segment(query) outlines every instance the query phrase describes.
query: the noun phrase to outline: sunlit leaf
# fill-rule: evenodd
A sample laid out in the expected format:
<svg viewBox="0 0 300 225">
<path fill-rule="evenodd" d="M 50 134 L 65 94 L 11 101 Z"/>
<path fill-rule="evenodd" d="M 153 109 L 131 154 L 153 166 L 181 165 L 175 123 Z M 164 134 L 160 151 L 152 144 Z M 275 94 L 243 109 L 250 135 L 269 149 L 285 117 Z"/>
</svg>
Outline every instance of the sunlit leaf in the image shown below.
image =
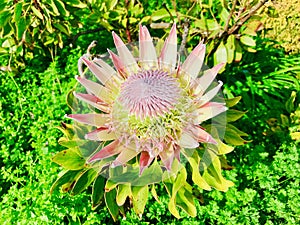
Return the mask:
<svg viewBox="0 0 300 225">
<path fill-rule="evenodd" d="M 73 195 L 77 195 L 78 194 L 87 188 L 94 180 L 97 175 L 97 172 L 93 169 L 89 169 L 80 174 L 75 183 L 71 191 L 72 196 Z"/>
<path fill-rule="evenodd" d="M 84 168 L 85 162 L 86 162 L 84 158 L 83 157 L 79 155 L 78 151 L 77 151 L 73 149 L 66 149 L 56 154 L 52 159 L 52 161 L 58 164 L 66 169 L 71 170 L 76 170 Z"/>
<path fill-rule="evenodd" d="M 100 204 L 102 200 L 104 195 L 104 191 L 105 183 L 106 179 L 101 175 L 99 175 L 94 181 L 92 189 L 92 207 L 95 208 Z"/>
</svg>

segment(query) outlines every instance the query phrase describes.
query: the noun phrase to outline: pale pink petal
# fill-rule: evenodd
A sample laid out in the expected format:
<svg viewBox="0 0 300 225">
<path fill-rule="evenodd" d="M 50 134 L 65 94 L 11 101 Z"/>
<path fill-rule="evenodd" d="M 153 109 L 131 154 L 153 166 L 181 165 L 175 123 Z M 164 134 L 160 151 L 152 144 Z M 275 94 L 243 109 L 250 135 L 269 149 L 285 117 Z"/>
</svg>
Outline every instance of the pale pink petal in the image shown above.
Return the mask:
<svg viewBox="0 0 300 225">
<path fill-rule="evenodd" d="M 112 103 L 113 99 L 112 98 L 111 92 L 105 87 L 104 86 L 89 80 L 79 76 L 75 76 L 76 80 L 79 82 L 89 91 L 102 100 L 106 103 Z"/>
<path fill-rule="evenodd" d="M 169 149 L 165 149 L 159 153 L 159 155 L 164 165 L 168 171 L 170 171 L 172 166 L 172 164 L 174 160 L 174 153 L 173 146 L 171 143 Z"/>
<path fill-rule="evenodd" d="M 168 69 L 172 71 L 174 70 L 176 65 L 177 59 L 177 39 L 176 24 L 174 23 L 171 29 L 169 36 L 166 40 L 159 58 L 160 69 Z"/>
<path fill-rule="evenodd" d="M 195 123 L 193 124 L 198 124 L 202 123 L 202 122 L 212 118 L 221 113 L 225 112 L 227 109 L 227 108 L 224 103 L 210 102 L 208 102 L 200 108 L 196 110 L 197 115 L 198 114 L 197 118 L 193 121 Z"/>
<path fill-rule="evenodd" d="M 91 113 L 89 114 L 70 114 L 65 116 L 69 118 L 70 118 L 82 123 L 90 125 L 99 127 L 104 125 L 105 124 L 110 121 L 110 119 L 109 114 Z"/>
<path fill-rule="evenodd" d="M 114 32 L 112 32 L 115 45 L 117 49 L 118 53 L 119 56 L 125 67 L 131 71 L 132 72 L 136 73 L 139 69 L 138 65 L 136 61 L 129 50 L 119 36 Z"/>
<path fill-rule="evenodd" d="M 217 75 L 219 71 L 224 65 L 226 63 L 221 63 L 208 70 L 204 71 L 204 74 L 200 77 L 195 80 L 194 81 L 191 88 L 194 90 L 194 94 L 199 96 L 202 95 L 211 84 Z"/>
<path fill-rule="evenodd" d="M 219 81 L 219 84 L 215 87 L 206 93 L 201 97 L 199 99 L 199 104 L 196 104 L 200 106 L 201 106 L 207 103 L 216 96 L 219 91 L 220 90 L 222 85 L 223 85 L 222 81 Z"/>
<path fill-rule="evenodd" d="M 207 132 L 201 128 L 202 127 L 196 125 L 192 125 L 187 128 L 187 132 L 189 132 L 198 142 L 202 142 L 207 143 L 217 144 L 216 140 Z"/>
<path fill-rule="evenodd" d="M 186 132 L 183 132 L 181 136 L 180 142 L 180 146 L 182 146 L 184 148 L 193 149 L 198 147 L 199 145 L 198 141 L 190 134 Z"/>
<path fill-rule="evenodd" d="M 117 140 L 115 140 L 103 148 L 89 159 L 88 161 L 89 163 L 103 159 L 113 156 L 120 153 L 122 149 L 119 145 L 119 141 Z"/>
<path fill-rule="evenodd" d="M 128 76 L 125 70 L 125 66 L 118 55 L 117 55 L 108 49 L 108 51 L 113 62 L 114 66 L 123 78 L 127 78 Z"/>
<path fill-rule="evenodd" d="M 122 150 L 121 152 L 113 162 L 111 166 L 111 167 L 115 167 L 126 164 L 127 162 L 133 158 L 138 155 L 139 152 L 134 149 L 130 148 L 126 148 L 125 146 L 121 146 Z"/>
<path fill-rule="evenodd" d="M 151 157 L 147 151 L 142 151 L 140 157 L 140 174 L 139 172 L 140 176 L 146 168 L 150 165 L 154 158 L 155 157 Z"/>
<path fill-rule="evenodd" d="M 140 25 L 139 36 L 139 61 L 144 69 L 148 69 L 152 68 L 156 69 L 158 66 L 156 51 L 154 46 L 153 43 L 152 39 L 148 30 L 145 26 Z"/>
<path fill-rule="evenodd" d="M 86 134 L 85 137 L 85 138 L 89 140 L 102 141 L 107 141 L 116 139 L 116 137 L 115 133 L 110 130 L 106 127 L 100 127 L 93 131 Z"/>
<path fill-rule="evenodd" d="M 190 54 L 182 65 L 181 70 L 182 71 L 187 74 L 191 76 L 191 78 L 195 79 L 198 75 L 200 71 L 204 60 L 205 54 L 205 45 L 201 42 L 196 46 Z"/>
<path fill-rule="evenodd" d="M 86 94 L 78 93 L 73 92 L 74 96 L 78 99 L 83 101 L 92 106 L 93 106 L 98 109 L 104 112 L 109 113 L 110 111 L 110 107 L 100 99 L 99 98 L 95 96 L 90 94 Z"/>
<path fill-rule="evenodd" d="M 95 63 L 84 58 L 82 58 L 84 62 L 90 70 L 104 86 L 109 79 L 110 79 L 113 74 L 111 74 L 107 73 L 107 71 L 96 64 Z M 115 74 L 115 71 L 114 72 Z"/>
</svg>

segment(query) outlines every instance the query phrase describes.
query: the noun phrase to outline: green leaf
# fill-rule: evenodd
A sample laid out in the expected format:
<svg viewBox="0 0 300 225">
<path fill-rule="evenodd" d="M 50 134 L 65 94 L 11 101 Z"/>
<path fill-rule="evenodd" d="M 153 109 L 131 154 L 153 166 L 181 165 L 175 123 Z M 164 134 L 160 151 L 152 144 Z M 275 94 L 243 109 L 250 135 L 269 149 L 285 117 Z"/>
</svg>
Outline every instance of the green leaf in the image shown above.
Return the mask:
<svg viewBox="0 0 300 225">
<path fill-rule="evenodd" d="M 187 190 L 185 186 L 183 187 L 185 188 L 181 188 L 178 192 L 177 196 L 176 197 L 176 205 L 183 209 L 186 213 L 193 217 L 196 217 L 197 213 L 197 210 L 195 206 L 193 194 L 189 191 Z M 189 184 L 185 184 L 188 185 L 191 190 L 192 188 Z"/>
<path fill-rule="evenodd" d="M 132 195 L 133 209 L 137 215 L 141 218 L 142 215 L 144 211 L 146 203 L 147 203 L 148 197 L 149 189 L 148 185 L 144 186 L 136 186 L 132 187 Z"/>
<path fill-rule="evenodd" d="M 241 134 L 240 136 L 234 129 L 230 129 L 232 128 L 228 126 L 227 125 L 224 137 L 225 142 L 231 145 L 237 146 L 239 145 L 243 145 L 251 141 L 243 140 L 245 139 L 241 138 Z"/>
<path fill-rule="evenodd" d="M 201 188 L 205 190 L 211 190 L 211 188 L 203 178 L 200 174 L 199 168 L 200 164 L 200 160 L 201 160 L 199 156 L 197 151 L 194 151 L 192 155 L 189 155 L 192 153 L 188 153 L 184 148 L 182 151 L 182 152 L 187 159 L 190 164 L 190 165 L 192 168 L 192 178 L 193 182 Z"/>
<path fill-rule="evenodd" d="M 124 205 L 125 202 L 128 196 L 129 198 L 131 195 L 131 189 L 130 184 L 121 184 L 119 185 L 118 186 L 116 200 L 116 201 L 118 205 L 119 206 Z"/>
<path fill-rule="evenodd" d="M 246 113 L 248 112 L 244 112 L 232 109 L 230 109 L 226 111 L 227 122 L 233 122 L 239 119 Z"/>
<path fill-rule="evenodd" d="M 66 192 L 70 190 L 74 182 L 78 175 L 79 173 L 80 175 L 81 170 L 69 170 L 65 172 L 53 183 L 53 184 L 50 190 L 50 194 L 52 194 L 54 190 L 59 187 L 63 185 L 64 185 L 64 187 L 63 191 Z"/>
<path fill-rule="evenodd" d="M 215 53 L 214 54 L 214 65 L 216 65 L 222 63 L 226 63 L 227 61 L 227 51 L 225 46 L 223 42 L 223 40 L 218 47 Z M 220 72 L 224 71 L 225 69 L 225 65 L 221 70 Z"/>
<path fill-rule="evenodd" d="M 243 43 L 245 45 L 253 47 L 257 46 L 256 45 L 255 40 L 251 37 L 246 35 L 242 35 L 244 36 L 241 36 L 240 40 L 242 44 Z"/>
<path fill-rule="evenodd" d="M 152 184 L 151 187 L 151 193 L 152 195 L 159 204 L 160 202 L 160 201 L 157 194 L 155 187 L 155 184 Z"/>
<path fill-rule="evenodd" d="M 44 18 L 42 14 L 36 7 L 32 5 L 31 8 L 33 12 L 39 19 L 44 20 Z"/>
<path fill-rule="evenodd" d="M 22 14 L 22 9 L 23 5 L 22 5 L 23 3 L 22 2 L 18 2 L 15 6 L 14 13 L 14 20 L 17 25 L 18 23 L 20 18 Z"/>
<path fill-rule="evenodd" d="M 228 188 L 234 185 L 233 182 L 227 180 L 222 176 L 221 171 L 221 163 L 217 155 L 216 155 L 210 151 L 205 151 L 205 155 L 202 156 L 206 159 L 204 160 L 203 161 L 205 170 L 204 171 L 203 176 L 205 180 L 206 180 L 208 184 L 220 191 L 224 191 L 224 192 L 228 190 Z"/>
<path fill-rule="evenodd" d="M 70 35 L 70 31 L 68 27 L 63 24 L 58 23 L 54 23 L 53 26 L 63 33 L 64 33 L 69 36 Z"/>
<path fill-rule="evenodd" d="M 79 177 L 75 183 L 71 191 L 72 196 L 73 195 L 76 195 L 80 193 L 84 190 L 93 182 L 97 175 L 97 173 L 94 169 L 90 169 L 83 172 L 79 175 Z"/>
<path fill-rule="evenodd" d="M 52 161 L 58 164 L 64 168 L 70 170 L 78 170 L 84 168 L 86 160 L 81 156 L 79 155 L 78 151 L 77 151 L 73 149 L 66 149 L 68 150 L 64 150 L 56 154 L 52 159 Z"/>
<path fill-rule="evenodd" d="M 227 61 L 228 63 L 232 63 L 234 58 L 235 44 L 234 45 L 235 41 L 235 36 L 233 35 L 229 35 L 229 36 L 225 45 L 227 52 Z"/>
<path fill-rule="evenodd" d="M 184 184 L 185 186 L 187 175 L 186 169 L 183 167 L 178 173 L 174 182 L 172 182 L 172 189 L 171 196 L 170 200 L 168 204 L 169 211 L 177 218 L 181 218 L 180 217 L 178 210 L 176 208 L 176 199 L 177 193 Z M 167 183 L 169 182 L 164 182 Z"/>
<path fill-rule="evenodd" d="M 238 96 L 233 98 L 227 99 L 225 99 L 226 105 L 228 108 L 235 106 L 241 99 L 243 97 L 240 96 Z"/>
<path fill-rule="evenodd" d="M 224 143 L 219 139 L 216 139 L 216 140 L 218 143 L 218 154 L 225 154 L 229 153 L 234 150 L 234 147 L 228 145 Z"/>
<path fill-rule="evenodd" d="M 11 21 L 11 12 L 9 11 L 1 11 L 0 16 L 0 27 L 4 27 L 8 22 L 10 19 Z"/>
<path fill-rule="evenodd" d="M 66 0 L 66 2 L 70 5 L 74 7 L 81 8 L 86 8 L 87 6 L 87 5 L 78 0 Z"/>
<path fill-rule="evenodd" d="M 55 4 L 53 0 L 48 0 L 47 2 L 51 8 L 52 10 L 52 14 L 55 16 L 59 16 L 60 14 L 58 9 Z"/>
<path fill-rule="evenodd" d="M 105 183 L 106 179 L 100 174 L 94 181 L 92 189 L 92 205 L 93 209 L 100 205 L 104 195 L 104 191 Z"/>
<path fill-rule="evenodd" d="M 105 201 L 106 205 L 109 210 L 109 211 L 115 222 L 117 221 L 117 218 L 119 214 L 119 208 L 116 202 L 116 193 L 117 195 L 116 189 L 112 189 L 111 191 L 105 193 L 104 198 L 105 196 Z"/>
<path fill-rule="evenodd" d="M 291 95 L 287 101 L 286 100 L 285 107 L 288 112 L 289 113 L 293 112 L 295 108 L 295 104 L 294 104 L 296 99 L 297 93 L 294 91 L 292 91 Z"/>
<path fill-rule="evenodd" d="M 64 3 L 60 0 L 54 0 L 54 2 L 59 12 L 64 16 L 69 17 L 70 15 L 69 11 L 66 10 Z"/>
<path fill-rule="evenodd" d="M 240 62 L 242 58 L 242 49 L 238 41 L 236 39 L 235 42 L 235 54 L 234 58 L 235 62 Z"/>
<path fill-rule="evenodd" d="M 25 18 L 21 17 L 17 25 L 17 36 L 18 40 L 21 40 L 26 29 L 26 23 Z"/>
<path fill-rule="evenodd" d="M 170 16 L 169 12 L 164 8 L 160 9 L 152 13 L 151 17 L 152 21 L 155 21 L 160 20 L 165 18 L 169 18 Z M 170 11 L 173 17 L 174 16 L 175 16 L 176 13 L 175 12 L 173 9 L 170 9 Z"/>
</svg>

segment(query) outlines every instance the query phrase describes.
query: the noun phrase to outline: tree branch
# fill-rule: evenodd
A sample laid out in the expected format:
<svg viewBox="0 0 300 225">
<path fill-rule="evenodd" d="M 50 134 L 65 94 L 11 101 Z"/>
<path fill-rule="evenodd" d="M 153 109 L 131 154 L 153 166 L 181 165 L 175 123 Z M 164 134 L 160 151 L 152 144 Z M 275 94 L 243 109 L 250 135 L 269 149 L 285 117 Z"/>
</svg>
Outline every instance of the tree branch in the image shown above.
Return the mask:
<svg viewBox="0 0 300 225">
<path fill-rule="evenodd" d="M 241 27 L 252 15 L 256 13 L 256 11 L 260 9 L 267 1 L 268 0 L 262 0 L 250 9 L 248 14 L 243 17 L 238 21 L 236 23 L 228 32 L 228 36 L 229 35 L 233 33 Z"/>
</svg>

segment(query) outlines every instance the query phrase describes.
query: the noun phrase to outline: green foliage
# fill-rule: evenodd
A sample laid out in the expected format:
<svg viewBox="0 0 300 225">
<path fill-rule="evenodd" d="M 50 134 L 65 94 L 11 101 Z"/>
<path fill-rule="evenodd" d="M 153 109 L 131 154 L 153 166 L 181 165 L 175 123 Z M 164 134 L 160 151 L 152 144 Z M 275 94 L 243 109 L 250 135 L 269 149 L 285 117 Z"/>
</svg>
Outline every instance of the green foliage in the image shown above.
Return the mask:
<svg viewBox="0 0 300 225">
<path fill-rule="evenodd" d="M 16 1 L 10 0 L 1 3 L 0 13 L 1 15 L 0 31 L 1 45 L 0 51 L 4 56 L 8 56 L 9 62 L 13 62 L 13 67 L 25 66 L 25 62 L 33 58 L 35 54 L 44 55 L 48 50 L 51 54 L 53 58 L 58 47 L 63 49 L 64 43 L 65 36 L 70 36 L 72 32 L 70 28 L 77 28 L 82 26 L 79 19 L 75 12 L 79 9 L 84 8 L 86 5 L 78 1 L 68 1 L 64 2 L 60 0 L 40 1 L 26 1 L 28 0 Z M 12 69 L 10 64 L 9 64 L 8 70 Z"/>
<path fill-rule="evenodd" d="M 69 50 L 68 43 L 76 37 L 67 40 L 67 35 L 52 26 L 62 38 L 65 48 L 58 52 L 58 56 L 52 64 L 49 56 L 46 61 L 44 57 L 47 48 L 57 48 L 59 41 L 56 34 L 48 34 L 56 40 L 45 47 L 37 37 L 45 35 L 48 31 L 43 25 L 47 19 L 42 20 L 28 7 L 29 14 L 20 14 L 20 7 L 10 1 L 1 1 L 0 6 L 0 34 L 4 35 L 3 24 L 16 32 L 10 35 L 15 38 L 11 49 L 4 46 L 1 50 L 1 62 L 0 81 L 1 85 L 0 94 L 0 200 L 0 224 L 114 224 L 109 211 L 105 206 L 105 200 L 116 197 L 118 204 L 113 206 L 114 214 L 120 213 L 117 217 L 120 224 L 282 224 L 300 224 L 299 171 L 299 120 L 300 116 L 299 101 L 299 75 L 299 55 L 286 56 L 282 50 L 273 48 L 272 41 L 259 39 L 254 35 L 257 53 L 253 54 L 244 53 L 245 45 L 236 45 L 235 58 L 242 59 L 240 63 L 227 66 L 222 76 L 225 85 L 224 96 L 234 99 L 227 102 L 228 106 L 239 101 L 236 108 L 241 111 L 249 110 L 240 120 L 234 122 L 235 126 L 248 133 L 252 142 L 245 145 L 236 147 L 235 151 L 227 156 L 226 161 L 220 158 L 222 168 L 228 170 L 222 173 L 223 178 L 233 181 L 235 185 L 225 193 L 215 190 L 209 192 L 201 190 L 207 188 L 197 173 L 197 155 L 190 156 L 187 172 L 191 171 L 191 177 L 187 177 L 186 182 L 195 182 L 198 186 L 181 185 L 180 197 L 172 200 L 171 208 L 177 210 L 181 219 L 175 218 L 169 211 L 170 199 L 176 188 L 166 182 L 160 185 L 148 185 L 148 201 L 144 207 L 144 201 L 137 203 L 136 212 L 144 208 L 142 219 L 133 210 L 124 210 L 129 206 L 128 196 L 133 195 L 128 185 L 119 185 L 111 191 L 110 196 L 105 193 L 105 177 L 99 175 L 90 188 L 85 186 L 94 175 L 88 167 L 83 174 L 76 170 L 71 170 L 66 173 L 63 180 L 55 185 L 50 196 L 51 184 L 56 180 L 59 169 L 51 160 L 54 154 L 70 146 L 55 127 L 59 126 L 64 114 L 69 111 L 64 98 L 75 83 L 73 78 L 77 71 L 76 63 L 82 52 L 78 49 Z M 66 11 L 70 11 L 70 17 L 50 15 L 52 23 L 58 19 L 64 24 L 76 17 L 84 26 L 83 31 L 96 28 L 97 24 L 87 26 L 88 22 L 83 15 L 89 15 L 89 9 L 74 6 L 82 6 L 78 0 L 64 1 Z M 15 40 L 24 28 L 17 30 L 14 20 L 19 17 L 36 19 L 40 24 L 41 34 L 35 33 L 33 37 L 35 51 L 21 39 Z M 168 23 L 172 20 L 165 9 L 156 14 L 159 8 L 167 7 L 175 18 L 172 1 L 141 1 L 143 12 L 136 20 L 142 20 L 143 16 L 166 16 L 156 20 Z M 189 217 L 181 200 L 188 204 L 192 202 L 183 198 L 191 194 L 195 195 L 194 202 L 197 212 L 196 217 Z M 125 10 L 119 10 L 119 18 L 110 25 L 119 30 L 123 37 L 127 37 L 126 29 L 118 24 L 126 15 Z M 11 66 L 14 59 L 20 62 L 27 62 L 25 68 L 17 72 L 11 67 L 12 72 L 7 71 L 9 63 L 8 55 L 11 59 Z M 77 45 L 86 46 L 95 38 L 95 34 L 83 34 L 78 37 Z M 81 177 L 72 194 L 87 190 L 75 196 L 60 192 L 58 187 L 64 184 L 63 192 L 72 191 L 75 174 Z M 177 12 L 185 14 L 190 7 L 184 6 L 194 2 L 178 1 Z M 112 42 L 104 31 L 99 37 L 103 50 Z M 188 47 L 195 45 L 198 40 L 193 35 L 188 37 Z M 129 25 L 129 29 L 134 33 L 137 28 L 138 21 L 134 21 L 134 26 Z M 157 27 L 163 25 L 150 20 L 145 22 Z M 154 31 L 157 36 L 165 35 L 161 28 Z M 229 127 L 243 138 L 245 134 L 235 128 Z M 229 153 L 232 149 L 222 145 L 224 153 Z M 17 1 L 22 3 L 22 11 L 31 3 Z M 29 24 L 24 32 L 33 29 L 33 24 Z M 42 2 L 52 12 L 50 3 Z M 191 29 L 195 28 L 193 24 L 195 19 L 191 18 Z M 65 148 L 58 145 L 58 141 L 64 143 Z M 228 42 L 222 42 L 228 51 L 228 46 Z M 135 196 L 139 196 L 139 190 L 134 190 Z M 20 44 L 28 47 L 21 51 Z M 79 31 L 70 29 L 73 35 Z M 24 56 L 33 59 L 23 61 Z M 183 31 L 183 27 L 178 23 L 179 30 Z M 216 21 L 221 21 L 215 12 Z M 179 180 L 185 177 L 184 170 Z M 195 213 L 192 206 L 189 214 Z M 2 46 L 7 39 L 1 39 Z M 117 3 L 114 9 L 121 8 Z M 137 34 L 132 33 L 133 41 Z M 89 202 L 91 194 L 93 205 Z M 166 187 L 170 192 L 170 197 L 166 191 Z M 102 1 L 104 6 L 109 1 Z M 232 98 L 240 95 L 243 98 Z M 208 11 L 209 7 L 204 11 L 209 15 Z M 226 54 L 232 56 L 232 51 Z M 187 15 L 192 15 L 193 10 Z M 201 33 L 199 28 L 196 32 Z"/>
<path fill-rule="evenodd" d="M 264 13 L 265 33 L 264 31 L 265 37 L 278 41 L 277 46 L 280 46 L 284 48 L 286 52 L 293 54 L 300 53 L 299 35 L 300 31 L 299 27 L 299 23 L 300 17 L 299 18 L 300 11 L 299 0 L 294 0 L 288 1 L 280 0 L 275 2 L 274 1 L 270 1 L 267 8 L 266 8 Z"/>
</svg>

